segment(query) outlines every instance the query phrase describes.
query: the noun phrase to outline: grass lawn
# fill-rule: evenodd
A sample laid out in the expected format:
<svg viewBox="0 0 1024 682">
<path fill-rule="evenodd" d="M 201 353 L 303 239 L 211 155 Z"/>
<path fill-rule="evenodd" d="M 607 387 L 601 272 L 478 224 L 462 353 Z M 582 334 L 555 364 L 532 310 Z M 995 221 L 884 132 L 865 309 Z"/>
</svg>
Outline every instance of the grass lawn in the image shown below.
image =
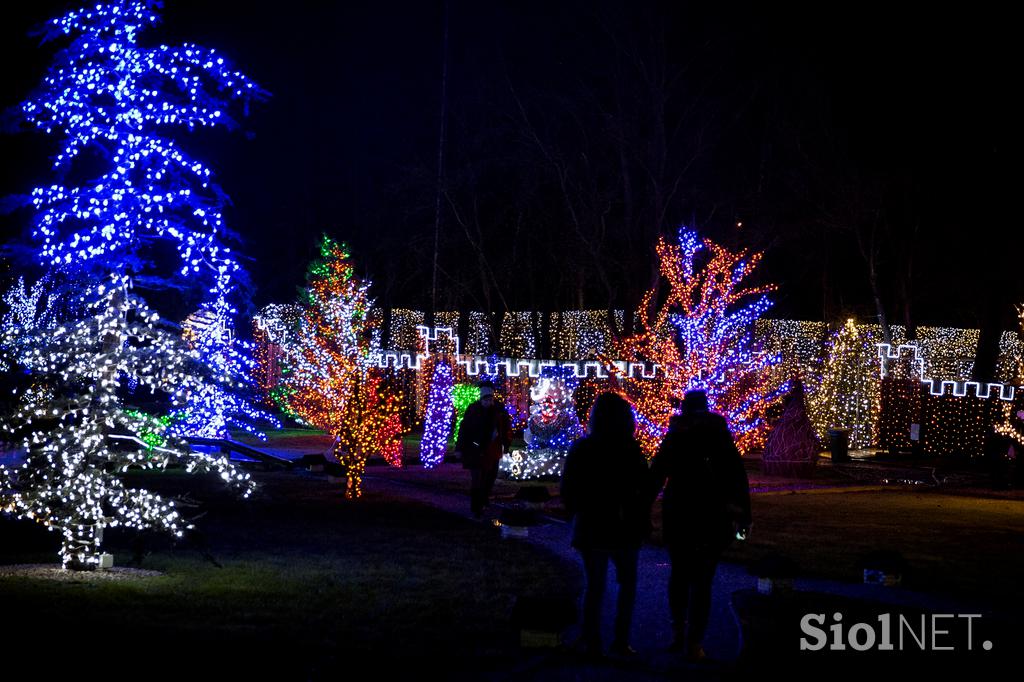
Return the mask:
<svg viewBox="0 0 1024 682">
<path fill-rule="evenodd" d="M 831 578 L 855 582 L 863 579 L 857 561 L 869 551 L 886 549 L 901 552 L 909 566 L 903 585 L 911 589 L 969 597 L 980 597 L 1002 606 L 1024 606 L 1024 597 L 1019 586 L 1024 573 L 1024 501 L 929 491 L 914 491 L 896 489 L 874 492 L 810 492 L 754 495 L 752 501 L 754 524 L 750 538 L 744 543 L 735 543 L 725 559 L 748 563 L 773 552 L 795 559 L 801 575 Z"/>
<path fill-rule="evenodd" d="M 861 557 L 877 550 L 897 550 L 909 564 L 903 585 L 909 589 L 983 600 L 992 604 L 1024 607 L 1024 595 L 1019 588 L 1019 580 L 1024 578 L 1024 496 L 1012 492 L 1000 497 L 987 491 L 883 486 L 855 480 L 824 467 L 811 481 L 762 474 L 755 463 L 747 464 L 751 487 L 758 491 L 752 497 L 754 527 L 748 541 L 734 544 L 724 559 L 749 565 L 768 555 L 778 554 L 796 561 L 800 576 L 862 582 Z M 392 477 L 452 492 L 466 492 L 469 475 L 456 465 L 445 465 L 431 471 L 415 465 L 399 471 L 386 467 L 370 467 L 367 475 Z M 550 515 L 566 518 L 558 497 L 558 482 L 553 480 L 516 481 L 499 479 L 494 490 L 495 498 L 511 501 L 522 486 L 545 486 L 553 498 L 543 507 Z M 654 543 L 660 543 L 660 501 L 653 507 Z"/>
<path fill-rule="evenodd" d="M 763 475 L 755 469 L 748 472 L 752 487 L 766 492 L 752 494 L 753 530 L 747 542 L 734 544 L 724 559 L 749 565 L 773 553 L 795 560 L 800 576 L 862 582 L 860 560 L 866 554 L 880 550 L 897 550 L 909 564 L 903 585 L 909 589 L 983 600 L 992 604 L 1024 608 L 1024 595 L 1018 585 L 1024 574 L 1024 496 L 1012 492 L 1002 497 L 975 490 L 970 491 L 849 485 L 851 480 L 825 472 L 810 482 Z M 393 477 L 452 492 L 465 492 L 469 475 L 454 464 L 436 469 L 371 467 L 367 475 Z M 518 481 L 498 479 L 494 493 L 496 498 L 511 502 L 522 486 L 545 486 L 553 498 L 544 505 L 545 512 L 565 519 L 558 495 L 558 481 Z M 660 543 L 661 505 L 658 501 L 653 509 L 654 543 Z M 829 487 L 800 489 L 810 483 Z M 787 491 L 786 486 L 797 486 L 797 491 Z"/>
<path fill-rule="evenodd" d="M 328 453 L 334 439 L 321 431 L 309 429 L 287 428 L 288 429 L 266 430 L 267 440 L 263 441 L 249 434 L 239 431 L 232 434 L 233 439 L 256 448 L 264 447 L 268 449 L 303 454 Z M 417 431 L 404 434 L 402 440 L 404 454 L 403 459 L 407 464 L 418 464 L 422 433 Z M 512 441 L 512 449 L 522 449 L 526 447 L 525 442 L 517 438 Z M 383 458 L 371 457 L 370 464 L 383 462 Z M 454 447 L 454 442 L 449 442 L 449 455 Z"/>
<path fill-rule="evenodd" d="M 361 501 L 344 501 L 340 488 L 317 476 L 293 472 L 257 472 L 261 488 L 253 500 L 241 502 L 226 494 L 217 479 L 177 473 L 129 474 L 130 482 L 173 496 L 186 493 L 199 502 L 198 532 L 174 547 L 166 538 L 108 531 L 105 547 L 123 567 L 137 554 L 140 568 L 158 570 L 161 575 L 125 581 L 82 579 L 70 582 L 0 575 L 0 605 L 5 621 L 3 649 L 31 662 L 45 679 L 82 667 L 89 677 L 202 678 L 228 673 L 232 678 L 337 679 L 364 669 L 390 678 L 409 671 L 448 679 L 513 668 L 521 658 L 512 610 L 517 598 L 578 595 L 582 581 L 577 568 L 530 544 L 500 539 L 496 529 L 380 492 L 384 477 L 465 495 L 469 476 L 456 462 L 429 471 L 415 464 L 397 470 L 371 459 Z M 898 550 L 907 560 L 906 588 L 988 602 L 1014 622 L 1024 602 L 1018 583 L 1024 572 L 1024 498 L 1016 491 L 998 495 L 948 489 L 865 486 L 833 471 L 807 482 L 763 475 L 750 461 L 754 525 L 749 541 L 734 544 L 725 559 L 748 564 L 773 553 L 794 559 L 802 576 L 860 582 L 859 558 L 870 551 Z M 33 524 L 0 517 L 0 564 L 55 563 L 57 538 Z M 302 454 L 325 451 L 331 438 L 311 431 L 272 432 L 267 448 Z M 521 486 L 545 486 L 554 498 L 543 506 L 548 513 L 563 517 L 556 481 L 499 481 L 494 497 L 512 502 Z M 660 502 L 654 506 L 655 542 L 659 542 Z M 407 462 L 415 462 L 415 450 L 407 443 Z"/>
<path fill-rule="evenodd" d="M 506 663 L 517 651 L 519 633 L 510 616 L 516 597 L 574 594 L 581 582 L 576 569 L 530 544 L 500 539 L 495 529 L 410 502 L 386 499 L 367 485 L 363 500 L 346 502 L 337 488 L 319 478 L 288 473 L 255 474 L 263 486 L 255 499 L 239 503 L 222 492 L 217 481 L 171 472 L 146 478 L 145 485 L 173 494 L 187 490 L 203 504 L 198 534 L 172 551 L 167 540 L 149 539 L 140 568 L 160 570 L 164 575 L 122 582 L 59 582 L 21 577 L 0 578 L 4 621 L 4 650 L 34 661 L 36 671 L 51 664 L 53 673 L 78 667 L 146 678 L 186 674 L 200 679 L 213 672 L 266 676 L 283 672 L 282 679 L 337 678 L 363 667 L 377 672 L 396 669 L 459 671 Z M 54 563 L 56 537 L 29 523 L 0 519 L 1 563 Z M 106 546 L 120 566 L 131 560 L 135 536 L 108 531 Z"/>
</svg>

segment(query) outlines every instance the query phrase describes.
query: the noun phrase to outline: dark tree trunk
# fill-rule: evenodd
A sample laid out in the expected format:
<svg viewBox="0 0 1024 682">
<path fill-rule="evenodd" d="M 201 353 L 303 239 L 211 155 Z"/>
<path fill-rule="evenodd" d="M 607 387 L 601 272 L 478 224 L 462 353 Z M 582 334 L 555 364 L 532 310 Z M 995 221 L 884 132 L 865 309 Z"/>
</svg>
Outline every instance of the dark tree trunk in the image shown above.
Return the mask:
<svg viewBox="0 0 1024 682">
<path fill-rule="evenodd" d="M 618 341 L 629 335 L 625 327 L 620 329 L 615 314 L 614 302 L 610 301 L 606 310 L 606 324 L 614 340 Z"/>
<path fill-rule="evenodd" d="M 550 311 L 545 310 L 541 315 L 539 346 L 539 356 L 543 359 L 548 359 L 552 357 L 551 330 L 551 315 Z"/>
<path fill-rule="evenodd" d="M 460 351 L 465 354 L 469 352 L 467 347 L 468 343 L 470 315 L 470 311 L 464 306 L 460 306 L 456 332 L 460 341 Z"/>
<path fill-rule="evenodd" d="M 888 344 L 892 344 L 892 335 L 889 321 L 884 306 L 878 281 L 875 258 L 871 258 L 868 263 L 869 273 L 869 282 L 873 299 L 877 314 L 879 324 L 881 327 L 883 342 Z"/>
<path fill-rule="evenodd" d="M 503 309 L 499 309 L 490 313 L 490 351 L 493 353 L 502 354 L 501 343 L 501 332 L 507 311 Z"/>
<path fill-rule="evenodd" d="M 901 288 L 902 294 L 902 300 L 903 320 L 905 327 L 905 337 L 907 341 L 916 341 L 917 337 L 917 326 L 913 319 L 910 294 L 908 284 L 904 281 Z"/>
<path fill-rule="evenodd" d="M 1010 311 L 1010 307 L 1001 295 L 993 293 L 984 304 L 984 315 L 981 322 L 978 345 L 976 352 L 972 376 L 975 381 L 984 382 L 993 382 L 996 378 L 996 372 L 1000 350 L 1000 339 Z"/>
<path fill-rule="evenodd" d="M 388 306 L 383 309 L 383 313 L 381 327 L 381 347 L 387 349 L 391 347 L 391 336 L 393 311 L 391 307 Z"/>
</svg>

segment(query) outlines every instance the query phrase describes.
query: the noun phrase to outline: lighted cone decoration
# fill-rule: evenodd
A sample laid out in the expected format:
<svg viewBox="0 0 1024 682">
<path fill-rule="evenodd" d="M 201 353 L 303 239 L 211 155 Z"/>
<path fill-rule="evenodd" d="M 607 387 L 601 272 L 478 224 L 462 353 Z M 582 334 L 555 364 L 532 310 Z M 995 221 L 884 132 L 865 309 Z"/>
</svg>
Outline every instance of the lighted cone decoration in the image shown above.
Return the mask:
<svg viewBox="0 0 1024 682">
<path fill-rule="evenodd" d="M 817 435 L 807 413 L 802 383 L 795 381 L 790 393 L 786 398 L 782 417 L 769 434 L 763 456 L 763 466 L 765 473 L 803 477 L 810 477 L 813 473 L 821 448 Z"/>
</svg>

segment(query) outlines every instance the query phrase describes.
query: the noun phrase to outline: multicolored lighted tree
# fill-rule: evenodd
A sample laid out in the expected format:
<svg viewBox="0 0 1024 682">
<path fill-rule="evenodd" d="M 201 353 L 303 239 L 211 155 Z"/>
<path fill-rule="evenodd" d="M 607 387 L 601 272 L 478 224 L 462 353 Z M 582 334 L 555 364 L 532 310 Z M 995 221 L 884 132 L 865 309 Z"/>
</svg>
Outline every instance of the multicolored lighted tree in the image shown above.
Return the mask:
<svg viewBox="0 0 1024 682">
<path fill-rule="evenodd" d="M 164 445 L 147 444 L 140 435 L 162 427 L 128 406 L 125 394 L 163 395 L 163 410 L 183 409 L 186 396 L 204 391 L 200 359 L 133 291 L 134 286 L 181 286 L 187 276 L 207 287 L 209 300 L 228 300 L 239 265 L 222 241 L 226 231 L 220 214 L 225 198 L 203 163 L 187 155 L 166 135 L 169 130 L 231 124 L 231 102 L 247 105 L 265 93 L 213 51 L 193 45 L 141 47 L 138 34 L 158 22 L 158 1 L 122 0 L 72 11 L 46 24 L 43 41 L 70 38 L 35 94 L 20 106 L 25 122 L 40 131 L 60 137 L 63 149 L 53 158 L 57 181 L 32 189 L 33 230 L 42 263 L 74 285 L 74 299 L 52 330 L 22 325 L 12 331 L 17 362 L 33 374 L 35 388 L 22 392 L 20 406 L 6 425 L 10 436 L 21 440 L 29 455 L 20 470 L 0 469 L 3 509 L 40 522 L 64 535 L 61 554 L 65 567 L 88 569 L 98 567 L 103 527 L 159 528 L 179 535 L 188 527 L 172 503 L 144 490 L 126 489 L 119 476 L 128 467 L 162 467 L 177 461 L 191 470 L 214 470 L 246 495 L 252 489 L 248 476 L 221 459 L 193 453 L 187 444 L 169 434 L 152 434 Z M 169 276 L 155 264 L 166 263 L 162 243 L 176 247 L 180 274 Z"/>
<path fill-rule="evenodd" d="M 355 498 L 361 496 L 361 481 L 367 458 L 372 454 L 382 454 L 393 464 L 400 464 L 402 426 L 400 418 L 401 396 L 388 390 L 368 362 L 380 343 L 377 322 L 369 315 L 372 304 L 368 291 L 371 284 L 357 277 L 347 247 L 324 235 L 320 248 L 321 257 L 310 266 L 307 273 L 308 285 L 302 302 L 303 310 L 294 346 L 289 357 L 289 371 L 284 378 L 289 406 L 302 420 L 335 436 L 334 454 L 347 471 L 346 497 Z"/>
<path fill-rule="evenodd" d="M 747 451 L 764 443 L 766 427 L 764 416 L 766 408 L 788 390 L 788 383 L 773 379 L 771 369 L 781 361 L 779 356 L 765 351 L 753 341 L 754 322 L 772 306 L 767 294 L 775 289 L 773 285 L 745 288 L 743 283 L 757 267 L 762 254 L 732 251 L 709 240 L 701 240 L 695 230 L 681 228 L 673 243 L 661 237 L 656 246 L 661 273 L 668 287 L 667 297 L 659 304 L 658 286 L 646 293 L 638 310 L 639 332 L 614 344 L 614 350 L 624 361 L 657 363 L 660 367 L 657 379 L 620 379 L 634 404 L 640 442 L 650 457 L 666 431 L 674 400 L 680 400 L 688 389 L 706 389 L 711 409 L 725 416 L 741 451 Z"/>
<path fill-rule="evenodd" d="M 302 313 L 301 307 L 295 304 L 270 304 L 259 311 L 252 319 L 252 329 L 253 341 L 256 348 L 255 365 L 252 376 L 264 405 L 287 411 L 286 389 L 280 382 L 287 365 L 286 359 L 293 345 Z"/>
</svg>

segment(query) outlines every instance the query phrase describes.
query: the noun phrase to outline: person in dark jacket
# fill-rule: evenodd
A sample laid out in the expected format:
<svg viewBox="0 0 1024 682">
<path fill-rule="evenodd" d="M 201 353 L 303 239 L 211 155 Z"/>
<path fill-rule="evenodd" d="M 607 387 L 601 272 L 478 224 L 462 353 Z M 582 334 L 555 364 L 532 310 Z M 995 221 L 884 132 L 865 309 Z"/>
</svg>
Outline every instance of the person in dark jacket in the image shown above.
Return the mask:
<svg viewBox="0 0 1024 682">
<path fill-rule="evenodd" d="M 462 421 L 455 449 L 455 455 L 471 473 L 470 504 L 473 515 L 479 518 L 488 501 L 496 479 L 500 459 L 511 443 L 511 431 L 510 420 L 504 407 L 494 400 L 494 385 L 489 380 L 478 383 L 480 398 L 468 406 Z"/>
<path fill-rule="evenodd" d="M 720 557 L 738 532 L 744 536 L 750 524 L 749 486 L 743 463 L 724 418 L 709 411 L 706 392 L 690 391 L 684 397 L 681 415 L 673 417 L 651 467 L 654 496 L 665 486 L 663 501 L 663 537 L 669 552 L 671 567 L 668 589 L 669 604 L 675 636 L 671 650 L 685 653 L 692 661 L 706 658 L 702 645 L 710 614 L 712 585 Z"/>
<path fill-rule="evenodd" d="M 617 393 L 598 394 L 590 413 L 588 435 L 574 442 L 568 453 L 561 482 L 561 499 L 573 521 L 572 546 L 578 550 L 583 562 L 586 580 L 583 602 L 582 643 L 586 653 L 599 656 L 602 651 L 600 618 L 609 561 L 614 564 L 618 590 L 617 605 L 612 652 L 619 655 L 636 654 L 629 642 L 637 584 L 637 566 L 640 546 L 650 530 L 649 472 L 646 460 L 634 436 L 635 422 L 630 404 Z"/>
</svg>

